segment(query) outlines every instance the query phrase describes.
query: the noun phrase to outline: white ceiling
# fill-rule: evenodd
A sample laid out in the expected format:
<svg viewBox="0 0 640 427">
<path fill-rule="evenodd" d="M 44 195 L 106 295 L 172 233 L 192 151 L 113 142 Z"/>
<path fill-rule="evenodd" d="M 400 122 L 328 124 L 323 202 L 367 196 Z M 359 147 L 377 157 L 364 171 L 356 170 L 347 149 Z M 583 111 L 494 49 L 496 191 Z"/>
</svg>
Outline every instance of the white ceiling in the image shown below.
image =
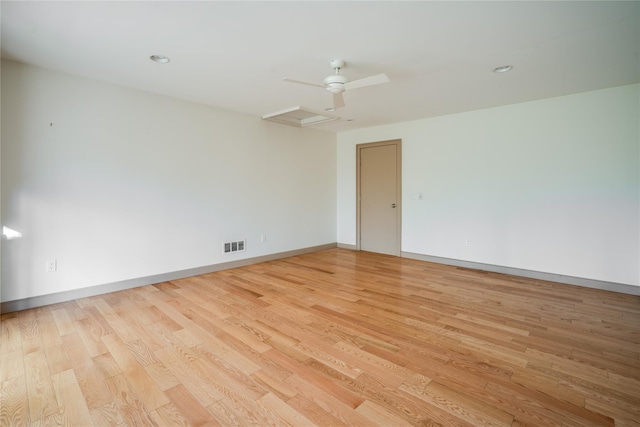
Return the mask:
<svg viewBox="0 0 640 427">
<path fill-rule="evenodd" d="M 111 2 L 1 1 L 1 44 L 3 57 L 56 70 L 201 103 L 258 117 L 298 105 L 321 111 L 332 104 L 331 94 L 319 88 L 282 82 L 282 77 L 319 82 L 332 72 L 328 61 L 335 57 L 348 62 L 342 73 L 352 80 L 385 72 L 392 82 L 345 92 L 346 107 L 336 112 L 343 120 L 313 126 L 321 129 L 338 131 L 405 121 L 640 82 L 640 1 L 586 1 L 512 1 L 312 2 L 202 2 L 168 1 Z M 148 59 L 154 53 L 171 57 L 170 64 L 157 64 Z M 513 71 L 502 74 L 492 73 L 494 66 L 513 64 Z"/>
</svg>

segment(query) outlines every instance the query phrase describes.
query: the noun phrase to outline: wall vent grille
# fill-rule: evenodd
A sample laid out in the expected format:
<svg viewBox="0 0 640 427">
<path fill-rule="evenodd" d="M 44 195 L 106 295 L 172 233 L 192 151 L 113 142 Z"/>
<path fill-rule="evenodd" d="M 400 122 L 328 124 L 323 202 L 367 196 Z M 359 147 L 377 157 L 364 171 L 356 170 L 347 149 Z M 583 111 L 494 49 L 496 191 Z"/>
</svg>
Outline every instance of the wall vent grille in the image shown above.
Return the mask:
<svg viewBox="0 0 640 427">
<path fill-rule="evenodd" d="M 226 254 L 245 251 L 246 245 L 246 240 L 241 240 L 239 241 L 223 242 L 223 254 Z"/>
</svg>

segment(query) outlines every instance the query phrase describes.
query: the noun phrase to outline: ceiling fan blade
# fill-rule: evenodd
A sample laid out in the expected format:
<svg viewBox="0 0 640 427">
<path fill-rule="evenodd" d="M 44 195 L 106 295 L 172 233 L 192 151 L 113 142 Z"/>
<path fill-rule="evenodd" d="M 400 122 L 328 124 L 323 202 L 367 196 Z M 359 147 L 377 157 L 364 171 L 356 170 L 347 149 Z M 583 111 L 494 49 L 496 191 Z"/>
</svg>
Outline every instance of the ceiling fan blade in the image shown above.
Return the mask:
<svg viewBox="0 0 640 427">
<path fill-rule="evenodd" d="M 344 85 L 345 90 L 349 90 L 362 87 L 380 84 L 390 82 L 389 78 L 384 73 L 376 75 L 353 81 L 349 82 Z"/>
<path fill-rule="evenodd" d="M 325 88 L 325 86 L 320 84 L 318 84 L 302 81 L 287 78 L 283 78 L 282 81 L 293 83 L 301 84 L 306 85 L 318 87 L 323 88 Z"/>
<path fill-rule="evenodd" d="M 336 109 L 341 108 L 345 106 L 345 104 L 342 92 L 338 92 L 340 93 L 335 93 L 333 94 L 333 98 L 334 108 Z"/>
</svg>

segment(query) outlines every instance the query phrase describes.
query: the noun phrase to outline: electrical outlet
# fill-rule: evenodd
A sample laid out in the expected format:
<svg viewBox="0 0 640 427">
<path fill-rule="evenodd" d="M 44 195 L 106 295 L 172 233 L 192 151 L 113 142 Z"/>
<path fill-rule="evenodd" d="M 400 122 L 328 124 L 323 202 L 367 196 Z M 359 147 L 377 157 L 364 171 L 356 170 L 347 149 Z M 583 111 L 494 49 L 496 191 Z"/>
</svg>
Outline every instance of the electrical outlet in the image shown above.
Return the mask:
<svg viewBox="0 0 640 427">
<path fill-rule="evenodd" d="M 465 241 L 465 245 L 466 247 L 470 247 L 471 245 L 470 239 L 466 239 Z"/>
<path fill-rule="evenodd" d="M 46 271 L 49 272 L 56 272 L 57 270 L 57 260 L 52 260 L 50 261 L 46 261 Z"/>
<path fill-rule="evenodd" d="M 260 238 L 261 243 L 266 243 L 267 239 L 267 238 L 266 234 L 262 234 L 261 233 Z"/>
</svg>

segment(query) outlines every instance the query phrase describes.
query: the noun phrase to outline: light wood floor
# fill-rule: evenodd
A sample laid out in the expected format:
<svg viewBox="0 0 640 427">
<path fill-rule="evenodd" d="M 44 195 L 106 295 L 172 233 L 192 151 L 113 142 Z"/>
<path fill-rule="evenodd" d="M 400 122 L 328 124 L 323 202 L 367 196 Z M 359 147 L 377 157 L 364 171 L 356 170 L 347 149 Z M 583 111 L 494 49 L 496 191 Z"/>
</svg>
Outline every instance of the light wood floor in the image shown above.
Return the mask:
<svg viewBox="0 0 640 427">
<path fill-rule="evenodd" d="M 74 301 L 2 316 L 0 425 L 156 425 L 165 426 L 192 425 L 401 426 L 405 425 L 596 426 L 640 426 L 640 297 L 457 268 L 380 255 L 337 249 Z"/>
</svg>

